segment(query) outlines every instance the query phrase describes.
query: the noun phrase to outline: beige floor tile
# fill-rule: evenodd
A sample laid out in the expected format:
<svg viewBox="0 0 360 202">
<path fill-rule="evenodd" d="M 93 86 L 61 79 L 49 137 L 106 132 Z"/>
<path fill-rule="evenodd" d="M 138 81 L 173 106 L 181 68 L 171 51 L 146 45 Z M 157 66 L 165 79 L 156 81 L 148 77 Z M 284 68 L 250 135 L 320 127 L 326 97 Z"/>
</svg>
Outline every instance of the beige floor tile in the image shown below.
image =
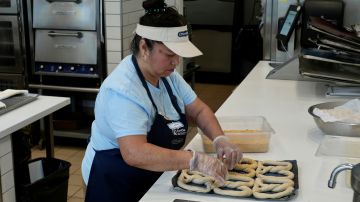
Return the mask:
<svg viewBox="0 0 360 202">
<path fill-rule="evenodd" d="M 235 85 L 226 85 L 210 84 L 196 83 L 195 87 L 195 91 L 200 99 L 204 101 L 215 113 L 218 108 L 219 108 L 236 87 Z"/>
<path fill-rule="evenodd" d="M 73 174 L 78 174 L 79 175 L 78 171 L 80 170 L 80 175 L 81 173 L 81 165 L 79 164 L 75 164 L 71 163 L 70 172 L 69 170 L 70 175 Z"/>
<path fill-rule="evenodd" d="M 78 175 L 82 175 L 81 167 L 80 165 L 79 169 L 78 169 L 72 174 Z"/>
<path fill-rule="evenodd" d="M 69 179 L 69 185 L 71 185 L 82 186 L 83 182 L 82 180 L 83 180 L 81 175 L 71 175 Z"/>
<path fill-rule="evenodd" d="M 74 195 L 80 190 L 82 190 L 82 187 L 80 186 L 72 185 L 68 185 L 68 195 L 67 193 L 68 197 L 70 197 Z"/>
<path fill-rule="evenodd" d="M 60 157 L 65 160 L 67 160 L 74 156 L 75 155 L 79 152 L 79 149 L 78 148 L 64 147 L 55 152 L 55 157 L 59 156 Z"/>
<path fill-rule="evenodd" d="M 70 156 L 67 160 L 74 165 L 79 165 L 80 167 L 84 154 L 83 152 L 78 152 L 72 156 Z"/>
<path fill-rule="evenodd" d="M 31 157 L 33 159 L 43 157 L 47 156 L 46 155 L 46 151 L 44 150 L 39 151 L 41 150 L 32 150 Z"/>
<path fill-rule="evenodd" d="M 69 198 L 67 202 L 84 202 L 84 199 L 82 198 L 70 197 L 72 198 Z"/>
<path fill-rule="evenodd" d="M 83 198 L 84 200 L 85 196 L 85 193 L 83 188 L 82 188 L 74 194 L 73 197 L 79 198 Z"/>
</svg>

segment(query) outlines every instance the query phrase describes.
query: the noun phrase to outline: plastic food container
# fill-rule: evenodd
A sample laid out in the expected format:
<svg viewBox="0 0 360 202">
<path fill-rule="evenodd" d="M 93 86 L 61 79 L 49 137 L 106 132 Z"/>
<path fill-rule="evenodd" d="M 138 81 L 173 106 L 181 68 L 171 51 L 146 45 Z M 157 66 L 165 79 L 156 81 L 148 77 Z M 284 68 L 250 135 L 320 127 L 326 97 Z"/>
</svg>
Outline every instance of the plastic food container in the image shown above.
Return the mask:
<svg viewBox="0 0 360 202">
<path fill-rule="evenodd" d="M 267 152 L 269 149 L 269 143 L 271 134 L 275 132 L 274 131 L 269 124 L 265 118 L 261 116 L 242 116 L 232 117 L 218 117 L 219 122 L 225 134 L 233 144 L 237 145 L 242 152 Z M 204 134 L 199 128 L 198 130 L 201 135 L 205 152 L 211 153 L 214 152 L 212 141 L 204 135 Z"/>
</svg>

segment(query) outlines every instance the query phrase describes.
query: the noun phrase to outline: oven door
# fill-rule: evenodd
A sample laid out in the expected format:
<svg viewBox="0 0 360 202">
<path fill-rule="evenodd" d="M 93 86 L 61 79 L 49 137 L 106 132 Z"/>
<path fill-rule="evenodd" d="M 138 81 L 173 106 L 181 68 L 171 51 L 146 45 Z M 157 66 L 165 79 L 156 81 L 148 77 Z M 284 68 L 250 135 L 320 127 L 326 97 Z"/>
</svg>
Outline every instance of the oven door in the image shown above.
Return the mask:
<svg viewBox="0 0 360 202">
<path fill-rule="evenodd" d="M 17 16 L 0 15 L 0 73 L 22 73 L 23 69 L 23 62 L 21 53 L 20 38 L 18 21 Z"/>
<path fill-rule="evenodd" d="M 25 78 L 23 75 L 19 74 L 2 74 L 1 72 L 0 77 L 0 91 L 8 89 L 25 89 L 26 84 L 25 83 Z"/>
<path fill-rule="evenodd" d="M 96 5 L 97 0 L 38 0 L 33 0 L 33 28 L 56 29 L 64 29 L 87 30 L 96 30 Z"/>
<path fill-rule="evenodd" d="M 36 30 L 35 37 L 35 62 L 54 62 L 61 63 L 84 64 L 97 64 L 97 32 L 81 31 L 76 31 L 54 30 Z"/>
<path fill-rule="evenodd" d="M 15 0 L 0 0 L 0 13 L 3 14 L 16 14 L 18 12 L 17 5 L 17 1 Z"/>
</svg>

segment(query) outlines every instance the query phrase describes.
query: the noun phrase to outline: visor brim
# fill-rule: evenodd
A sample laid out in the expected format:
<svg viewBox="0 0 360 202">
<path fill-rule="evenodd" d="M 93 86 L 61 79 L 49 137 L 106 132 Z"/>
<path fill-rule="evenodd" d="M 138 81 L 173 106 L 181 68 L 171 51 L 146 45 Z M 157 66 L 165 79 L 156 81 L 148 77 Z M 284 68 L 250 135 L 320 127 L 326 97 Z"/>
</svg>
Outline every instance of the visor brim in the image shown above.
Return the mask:
<svg viewBox="0 0 360 202">
<path fill-rule="evenodd" d="M 193 57 L 199 56 L 203 54 L 194 44 L 189 41 L 183 41 L 181 42 L 163 42 L 164 45 L 176 54 L 182 57 L 188 58 Z"/>
</svg>

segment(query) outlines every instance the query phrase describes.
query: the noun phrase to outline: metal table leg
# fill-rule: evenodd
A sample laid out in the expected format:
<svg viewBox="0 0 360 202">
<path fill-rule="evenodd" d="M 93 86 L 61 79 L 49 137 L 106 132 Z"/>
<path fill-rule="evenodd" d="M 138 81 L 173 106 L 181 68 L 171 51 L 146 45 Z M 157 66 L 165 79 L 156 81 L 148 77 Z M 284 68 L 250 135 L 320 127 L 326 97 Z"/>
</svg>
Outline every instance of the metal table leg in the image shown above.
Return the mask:
<svg viewBox="0 0 360 202">
<path fill-rule="evenodd" d="M 44 125 L 45 139 L 46 153 L 46 157 L 51 158 L 49 157 L 53 158 L 54 156 L 54 143 L 53 126 L 53 121 L 52 114 L 48 114 L 50 115 L 44 117 Z"/>
</svg>

